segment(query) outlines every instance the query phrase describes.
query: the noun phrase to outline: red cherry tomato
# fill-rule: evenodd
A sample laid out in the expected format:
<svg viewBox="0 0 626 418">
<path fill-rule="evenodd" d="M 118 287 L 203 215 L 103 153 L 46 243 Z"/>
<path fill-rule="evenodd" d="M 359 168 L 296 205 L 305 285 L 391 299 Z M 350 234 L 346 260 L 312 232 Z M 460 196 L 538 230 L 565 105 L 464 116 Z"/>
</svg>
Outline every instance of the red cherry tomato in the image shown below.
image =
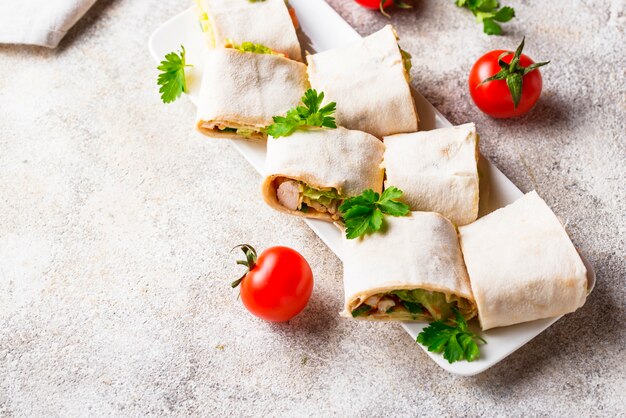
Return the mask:
<svg viewBox="0 0 626 418">
<path fill-rule="evenodd" d="M 366 8 L 371 9 L 379 9 L 381 1 L 379 0 L 355 0 L 358 4 Z M 385 0 L 384 5 L 383 3 L 383 8 L 387 8 L 393 4 L 393 0 Z"/>
<path fill-rule="evenodd" d="M 269 321 L 276 322 L 288 321 L 304 309 L 308 303 L 313 289 L 313 276 L 309 265 L 302 255 L 290 248 L 281 246 L 271 247 L 262 252 L 258 258 L 253 248 L 244 244 L 243 249 L 249 262 L 251 258 L 245 250 L 250 249 L 254 254 L 249 272 L 240 281 L 241 285 L 240 292 L 242 302 L 249 312 L 256 316 Z M 240 282 L 236 281 L 233 286 Z"/>
<path fill-rule="evenodd" d="M 540 71 L 536 69 L 523 76 L 521 99 L 516 109 L 511 94 L 505 80 L 498 80 L 490 81 L 480 85 L 482 81 L 498 73 L 501 69 L 498 63 L 498 58 L 505 50 L 495 50 L 489 52 L 478 59 L 472 68 L 469 75 L 469 88 L 472 99 L 481 111 L 495 118 L 506 118 L 520 116 L 528 112 L 535 104 L 541 95 L 542 87 L 542 79 Z M 519 62 L 519 66 L 526 67 L 534 63 L 532 59 L 521 53 Z M 513 53 L 503 57 L 503 61 L 509 64 L 513 58 Z"/>
</svg>

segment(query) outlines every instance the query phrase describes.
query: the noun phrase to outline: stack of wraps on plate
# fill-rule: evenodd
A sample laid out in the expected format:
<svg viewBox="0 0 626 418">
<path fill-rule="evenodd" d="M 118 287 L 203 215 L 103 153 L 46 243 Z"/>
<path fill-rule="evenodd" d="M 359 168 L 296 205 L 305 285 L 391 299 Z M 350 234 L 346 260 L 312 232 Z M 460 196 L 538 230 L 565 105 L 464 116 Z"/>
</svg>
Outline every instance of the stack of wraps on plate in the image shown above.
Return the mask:
<svg viewBox="0 0 626 418">
<path fill-rule="evenodd" d="M 307 56 L 309 79 L 312 87 L 325 93 L 327 100 L 337 102 L 337 123 L 347 128 L 365 131 L 380 138 L 386 135 L 403 132 L 415 132 L 418 127 L 418 117 L 409 82 L 409 61 L 398 45 L 396 32 L 388 25 L 378 32 L 342 47 Z"/>
<path fill-rule="evenodd" d="M 295 17 L 283 0 L 266 0 L 257 2 L 213 0 L 196 0 L 196 8 L 202 29 L 207 38 L 207 50 L 205 54 L 205 65 L 198 105 L 196 123 L 198 130 L 212 137 L 241 138 L 255 141 L 267 139 L 265 128 L 272 123 L 272 116 L 283 114 L 300 103 L 300 98 L 309 86 L 306 66 L 302 62 L 302 54 L 294 25 Z M 251 52 L 241 46 L 247 45 L 262 45 L 263 53 Z"/>
<path fill-rule="evenodd" d="M 263 45 L 294 60 L 301 61 L 303 56 L 296 32 L 297 21 L 292 9 L 282 0 L 245 1 L 219 0 L 195 0 L 196 10 L 202 30 L 206 38 L 207 45 L 212 48 L 220 48 L 235 43 L 239 44 L 246 42 Z"/>
<path fill-rule="evenodd" d="M 334 222 L 342 229 L 341 203 L 370 189 L 378 193 L 393 185 L 403 191 L 402 201 L 412 210 L 406 217 L 386 217 L 380 231 L 352 240 L 344 239 L 344 316 L 368 320 L 426 321 L 451 319 L 455 309 L 467 320 L 477 317 L 484 330 L 572 312 L 584 304 L 588 292 L 585 266 L 559 220 L 534 191 L 510 205 L 479 218 L 478 137 L 474 123 L 417 133 L 419 120 L 409 84 L 410 56 L 397 45 L 398 37 L 391 26 L 342 47 L 307 56 L 305 66 L 296 32 L 296 18 L 284 0 L 244 1 L 197 0 L 197 11 L 208 46 L 196 121 L 198 129 L 209 136 L 267 142 L 265 172 L 261 188 L 262 196 L 269 206 L 286 214 Z M 336 128 L 303 128 L 283 138 L 268 137 L 266 132 L 273 119 L 300 105 L 304 92 L 311 87 L 325 94 L 326 102 L 336 102 Z M 245 47 L 244 43 L 261 44 L 262 48 Z"/>
<path fill-rule="evenodd" d="M 450 307 L 456 307 L 467 320 L 477 312 L 482 330 L 571 313 L 584 304 L 588 290 L 586 268 L 559 220 L 535 191 L 531 192 L 510 205 L 484 216 L 473 223 L 459 227 L 459 240 L 453 225 L 438 214 L 431 212 L 412 212 L 409 217 L 386 219 L 387 227 L 383 233 L 352 241 L 346 240 L 344 267 L 345 305 L 343 314 L 361 319 L 418 320 L 451 318 Z M 419 303 L 421 308 L 411 312 L 411 305 L 406 303 Z"/>
</svg>

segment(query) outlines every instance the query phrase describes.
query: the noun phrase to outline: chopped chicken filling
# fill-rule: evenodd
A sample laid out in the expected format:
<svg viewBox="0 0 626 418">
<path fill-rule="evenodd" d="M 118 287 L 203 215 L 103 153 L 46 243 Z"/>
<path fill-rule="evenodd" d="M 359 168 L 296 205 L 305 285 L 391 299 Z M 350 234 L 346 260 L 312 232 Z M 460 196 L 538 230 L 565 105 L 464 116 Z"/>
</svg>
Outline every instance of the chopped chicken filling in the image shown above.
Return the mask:
<svg viewBox="0 0 626 418">
<path fill-rule="evenodd" d="M 297 182 L 288 180 L 281 183 L 276 190 L 276 195 L 278 200 L 280 204 L 287 208 L 291 210 L 298 210 L 300 207 L 303 199 L 302 196 L 302 191 L 300 186 Z"/>
<path fill-rule="evenodd" d="M 341 201 L 337 192 L 333 189 L 323 191 L 311 188 L 301 182 L 281 177 L 275 180 L 277 200 L 281 205 L 290 210 L 297 210 L 307 212 L 311 210 L 315 210 L 319 213 L 328 213 L 333 220 L 341 220 L 339 209 Z"/>
</svg>

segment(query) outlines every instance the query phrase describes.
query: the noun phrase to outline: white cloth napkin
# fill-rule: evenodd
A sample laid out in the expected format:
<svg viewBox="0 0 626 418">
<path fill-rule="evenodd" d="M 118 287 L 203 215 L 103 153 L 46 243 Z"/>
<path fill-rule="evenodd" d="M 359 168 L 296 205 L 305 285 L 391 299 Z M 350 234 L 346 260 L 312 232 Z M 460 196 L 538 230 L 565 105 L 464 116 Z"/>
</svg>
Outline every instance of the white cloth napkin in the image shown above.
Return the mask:
<svg viewBox="0 0 626 418">
<path fill-rule="evenodd" d="M 23 44 L 30 44 L 43 46 L 51 48 L 55 48 L 68 31 L 97 0 L 0 0 L 0 43 Z"/>
</svg>

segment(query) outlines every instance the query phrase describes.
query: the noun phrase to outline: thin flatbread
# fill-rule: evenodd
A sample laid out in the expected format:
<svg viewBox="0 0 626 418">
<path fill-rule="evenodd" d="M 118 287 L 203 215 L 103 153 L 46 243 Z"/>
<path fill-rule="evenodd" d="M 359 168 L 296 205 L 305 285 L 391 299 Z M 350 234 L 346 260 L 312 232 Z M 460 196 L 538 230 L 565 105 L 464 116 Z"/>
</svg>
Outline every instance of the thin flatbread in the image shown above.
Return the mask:
<svg viewBox="0 0 626 418">
<path fill-rule="evenodd" d="M 459 126 L 405 134 L 399 134 L 385 137 L 386 150 L 383 164 L 386 170 L 386 185 L 399 187 L 404 193 L 402 199 L 415 211 L 427 211 L 438 212 L 450 220 L 456 225 L 465 225 L 477 219 L 479 207 L 479 178 L 477 169 L 478 155 L 478 140 L 474 123 L 470 123 Z"/>
<path fill-rule="evenodd" d="M 305 65 L 278 55 L 250 53 L 231 49 L 214 49 L 206 52 L 205 66 L 198 103 L 196 124 L 200 131 L 210 136 L 230 138 L 242 138 L 254 140 L 265 140 L 267 136 L 261 129 L 273 123 L 272 116 L 285 114 L 288 110 L 300 104 L 301 98 L 308 87 Z"/>
<path fill-rule="evenodd" d="M 455 228 L 449 221 L 437 213 L 429 212 L 411 212 L 409 216 L 399 217 L 386 217 L 381 231 L 358 239 L 350 240 L 344 238 L 344 278 L 345 304 L 342 316 L 370 320 L 429 320 L 420 312 L 416 313 L 416 318 L 409 314 L 398 317 L 388 314 L 388 305 L 381 311 L 379 306 L 366 315 L 355 315 L 354 310 L 364 305 L 372 297 L 398 291 L 424 290 L 422 291 L 443 293 L 447 302 L 463 304 L 462 313 L 466 319 L 472 318 L 476 313 L 472 292 L 462 256 Z M 404 311 L 404 307 L 397 303 L 391 309 L 399 308 Z"/>
<path fill-rule="evenodd" d="M 459 228 L 460 241 L 478 309 L 482 330 L 566 314 L 580 308 L 585 302 L 587 291 L 586 269 L 579 255 L 559 220 L 537 193 L 533 191 L 509 205 L 481 218 L 473 223 Z"/>
<path fill-rule="evenodd" d="M 266 0 L 253 2 L 246 0 L 196 0 L 196 8 L 202 29 L 206 36 L 210 47 L 220 48 L 232 42 L 239 44 L 246 42 L 261 44 L 294 60 L 302 61 L 302 53 L 294 25 L 295 14 L 293 18 L 287 5 L 284 0 Z"/>
<path fill-rule="evenodd" d="M 306 185 L 315 189 L 328 191 L 334 189 L 337 193 L 339 202 L 344 198 L 361 194 L 366 189 L 372 189 L 377 192 L 382 191 L 383 179 L 383 170 L 381 166 L 384 149 L 384 144 L 375 137 L 367 133 L 338 127 L 337 129 L 316 129 L 298 130 L 288 137 L 268 138 L 264 180 L 262 184 L 262 193 L 265 201 L 276 210 L 293 215 L 334 221 L 339 219 L 329 212 L 316 210 L 312 207 L 303 212 L 301 205 L 302 200 L 298 201 L 299 211 L 294 204 L 290 209 L 282 204 L 277 197 L 277 180 L 286 180 L 298 182 L 300 186 Z"/>
<path fill-rule="evenodd" d="M 418 118 L 408 79 L 408 74 L 403 64 L 403 59 L 397 43 L 397 37 L 392 27 L 388 25 L 376 33 L 342 47 L 307 56 L 310 85 L 318 91 L 323 91 L 328 101 L 335 101 L 337 105 L 337 124 L 350 129 L 362 130 L 378 137 L 405 132 L 415 132 L 418 128 Z"/>
</svg>

